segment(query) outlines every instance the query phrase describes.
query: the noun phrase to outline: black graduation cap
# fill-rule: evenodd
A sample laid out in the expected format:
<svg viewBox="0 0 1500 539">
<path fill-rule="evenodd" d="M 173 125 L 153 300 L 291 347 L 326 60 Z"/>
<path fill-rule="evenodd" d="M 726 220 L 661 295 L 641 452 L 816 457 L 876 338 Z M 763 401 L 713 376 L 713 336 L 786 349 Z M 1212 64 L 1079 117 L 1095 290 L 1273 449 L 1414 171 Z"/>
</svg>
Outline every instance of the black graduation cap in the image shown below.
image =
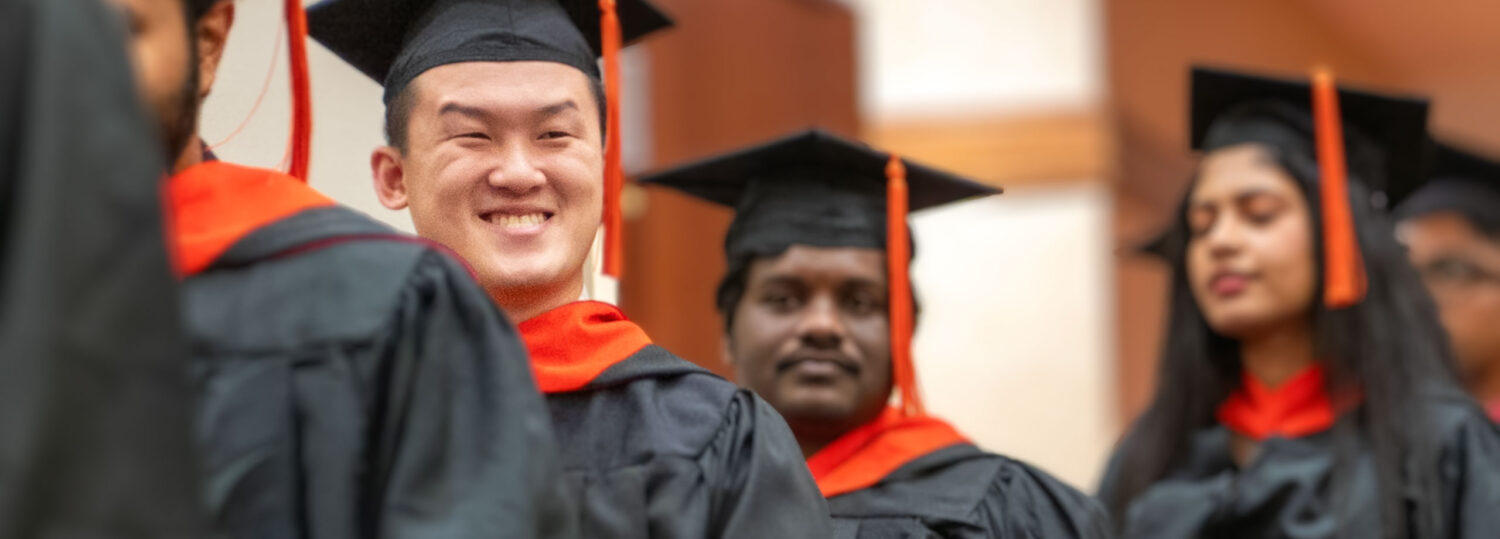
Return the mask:
<svg viewBox="0 0 1500 539">
<path fill-rule="evenodd" d="M 1439 211 L 1455 211 L 1479 225 L 1483 230 L 1500 230 L 1500 163 L 1486 158 L 1452 144 L 1434 141 L 1432 145 L 1433 159 L 1430 180 L 1397 209 L 1397 215 L 1405 219 Z"/>
<path fill-rule="evenodd" d="M 890 155 L 819 130 L 808 130 L 757 146 L 638 178 L 637 182 L 667 186 L 707 201 L 733 208 L 736 213 L 725 240 L 726 253 L 732 260 L 745 256 L 775 256 L 794 244 L 828 247 L 886 248 L 886 168 Z M 917 211 L 966 198 L 999 193 L 1000 189 L 908 161 L 906 165 L 910 211 Z"/>
<path fill-rule="evenodd" d="M 593 77 L 600 76 L 596 60 L 602 52 L 599 0 L 325 0 L 307 10 L 310 34 L 334 53 L 385 87 L 384 99 L 387 103 L 418 75 L 431 68 L 447 64 L 474 61 L 549 61 L 573 66 Z M 671 20 L 645 0 L 619 0 L 617 7 L 623 43 L 628 44 L 651 32 L 671 26 Z"/>
<path fill-rule="evenodd" d="M 1281 79 L 1195 66 L 1191 74 L 1191 147 L 1196 150 L 1209 150 L 1244 142 L 1259 142 L 1311 156 L 1315 153 L 1314 124 L 1311 101 L 1312 88 L 1308 81 Z M 1390 208 L 1410 194 L 1426 180 L 1426 123 L 1429 102 L 1419 97 L 1395 95 L 1341 86 L 1337 90 L 1339 108 L 1343 123 L 1346 157 L 1351 179 L 1364 183 L 1371 191 L 1384 195 L 1383 208 Z"/>
</svg>

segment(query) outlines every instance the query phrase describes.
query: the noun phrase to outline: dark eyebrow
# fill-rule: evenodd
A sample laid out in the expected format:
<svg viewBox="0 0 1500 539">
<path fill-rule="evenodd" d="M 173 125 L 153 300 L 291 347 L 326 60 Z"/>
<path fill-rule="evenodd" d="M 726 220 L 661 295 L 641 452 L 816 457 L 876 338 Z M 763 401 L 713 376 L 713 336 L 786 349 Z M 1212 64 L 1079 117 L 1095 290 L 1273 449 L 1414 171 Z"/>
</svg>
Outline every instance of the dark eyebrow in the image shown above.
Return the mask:
<svg viewBox="0 0 1500 539">
<path fill-rule="evenodd" d="M 571 110 L 576 111 L 580 110 L 578 105 L 572 98 L 564 101 L 540 107 L 534 111 L 535 115 L 543 117 L 550 117 L 558 115 L 566 111 Z"/>
<path fill-rule="evenodd" d="M 883 291 L 888 288 L 887 284 L 872 278 L 860 277 L 852 277 L 841 283 L 840 288 L 847 291 L 863 289 L 867 288 L 873 290 Z"/>
<path fill-rule="evenodd" d="M 468 117 L 480 119 L 488 118 L 489 114 L 481 108 L 454 102 L 448 102 L 441 106 L 438 115 L 441 116 L 451 114 L 456 114 Z"/>
<path fill-rule="evenodd" d="M 1251 199 L 1261 196 L 1281 196 L 1281 194 L 1271 189 L 1259 187 L 1252 187 L 1233 194 L 1231 198 L 1233 204 L 1242 204 Z M 1213 200 L 1189 200 L 1188 209 L 1206 209 L 1215 207 L 1219 204 Z"/>
<path fill-rule="evenodd" d="M 1218 207 L 1217 201 L 1211 200 L 1190 200 L 1186 209 L 1189 211 L 1207 209 L 1214 209 Z"/>
<path fill-rule="evenodd" d="M 1260 196 L 1273 196 L 1280 197 L 1280 194 L 1270 189 L 1262 188 L 1251 188 L 1237 193 L 1234 197 L 1235 203 L 1243 203 Z"/>
<path fill-rule="evenodd" d="M 783 274 L 772 274 L 761 279 L 759 283 L 762 286 L 787 286 L 799 288 L 807 286 L 802 279 L 793 275 Z"/>
<path fill-rule="evenodd" d="M 492 117 L 491 113 L 483 108 L 456 102 L 448 102 L 441 106 L 438 113 L 439 116 L 454 114 L 481 120 L 486 120 Z M 544 118 L 556 116 L 570 110 L 581 110 L 575 101 L 569 99 L 560 102 L 539 107 L 533 111 L 533 115 Z"/>
</svg>

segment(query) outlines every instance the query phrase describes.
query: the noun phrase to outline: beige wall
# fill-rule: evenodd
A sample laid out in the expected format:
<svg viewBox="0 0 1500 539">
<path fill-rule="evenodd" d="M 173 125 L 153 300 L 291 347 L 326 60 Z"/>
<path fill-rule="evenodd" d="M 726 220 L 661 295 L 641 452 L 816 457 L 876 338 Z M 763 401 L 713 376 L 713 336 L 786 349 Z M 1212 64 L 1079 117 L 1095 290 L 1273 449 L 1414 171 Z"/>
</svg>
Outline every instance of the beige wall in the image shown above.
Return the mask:
<svg viewBox="0 0 1500 539">
<path fill-rule="evenodd" d="M 950 420 L 982 446 L 1033 463 L 1086 490 L 1092 489 L 1118 429 L 1114 413 L 1109 192 L 1101 178 L 1050 175 L 1078 169 L 1036 158 L 1036 154 L 1073 152 L 1075 162 L 1094 162 L 1104 147 L 1089 137 L 1059 137 L 1038 128 L 1058 126 L 1057 118 L 1093 118 L 1104 97 L 1099 7 L 1095 0 L 945 0 L 941 3 L 901 0 L 850 0 L 859 20 L 862 113 L 868 134 L 909 146 L 888 149 L 938 160 L 930 164 L 1004 176 L 977 178 L 1009 187 L 1005 195 L 931 211 L 913 218 L 919 250 L 913 279 L 924 306 L 914 345 L 920 383 L 932 412 Z M 1006 134 L 974 133 L 975 125 L 1020 131 Z M 999 159 L 1026 161 L 1026 167 L 993 162 L 999 152 L 1018 152 Z M 948 147 L 931 147 L 926 142 L 940 137 Z M 904 134 L 909 125 L 921 132 Z"/>
<path fill-rule="evenodd" d="M 934 2 L 903 0 L 848 0 L 858 16 L 861 112 L 866 120 L 877 123 L 912 118 L 952 117 L 967 118 L 986 113 L 1034 113 L 1039 109 L 1074 109 L 1090 107 L 1101 99 L 1103 87 L 1099 28 L 1100 14 L 1096 0 L 941 0 Z"/>
<path fill-rule="evenodd" d="M 202 136 L 209 144 L 217 144 L 243 123 L 245 129 L 214 151 L 228 161 L 275 168 L 285 153 L 290 117 L 284 35 L 279 35 L 281 20 L 280 2 L 268 0 L 236 0 L 236 19 L 215 88 L 205 104 L 200 127 Z M 382 141 L 383 112 L 379 85 L 348 66 L 315 42 L 308 46 L 314 106 L 314 117 L 310 181 L 313 186 L 344 203 L 404 230 L 410 230 L 410 221 L 405 215 L 388 211 L 379 205 L 373 192 L 368 156 Z M 265 82 L 269 72 L 272 76 L 268 87 Z M 258 95 L 262 102 L 255 106 Z"/>
<path fill-rule="evenodd" d="M 1110 328 L 1107 210 L 1107 189 L 1100 183 L 1081 183 L 1068 187 L 1018 189 L 1002 196 L 967 202 L 913 217 L 917 249 L 913 279 L 923 306 L 914 349 L 921 389 L 931 412 L 948 419 L 982 446 L 1031 462 L 1082 488 L 1092 489 L 1114 435 Z"/>
</svg>

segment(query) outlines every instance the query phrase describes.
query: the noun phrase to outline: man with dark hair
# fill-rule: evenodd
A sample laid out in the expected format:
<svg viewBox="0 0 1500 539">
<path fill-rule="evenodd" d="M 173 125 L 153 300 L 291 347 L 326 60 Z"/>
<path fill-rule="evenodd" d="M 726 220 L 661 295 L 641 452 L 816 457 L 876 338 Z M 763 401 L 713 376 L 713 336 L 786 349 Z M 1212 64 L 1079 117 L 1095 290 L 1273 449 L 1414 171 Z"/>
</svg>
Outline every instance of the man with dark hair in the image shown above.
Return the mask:
<svg viewBox="0 0 1500 539">
<path fill-rule="evenodd" d="M 1486 406 L 1491 418 L 1500 421 L 1500 164 L 1450 145 L 1437 144 L 1430 182 L 1397 208 L 1401 222 L 1399 232 L 1439 309 L 1443 324 L 1451 338 L 1465 384 L 1472 395 Z"/>
<path fill-rule="evenodd" d="M 492 300 L 518 323 L 552 414 L 565 470 L 562 481 L 579 502 L 583 535 L 590 537 L 827 539 L 827 512 L 784 421 L 763 400 L 657 346 L 614 305 L 583 300 L 584 264 L 604 215 L 608 211 L 606 138 L 620 135 L 600 122 L 610 105 L 600 102 L 598 55 L 607 47 L 600 30 L 611 30 L 611 0 L 328 0 L 309 9 L 311 35 L 385 87 L 391 145 L 374 150 L 371 160 L 378 196 L 389 209 L 409 208 L 418 234 L 453 248 L 473 266 Z M 670 23 L 645 1 L 618 2 L 620 40 L 626 42 Z"/>
<path fill-rule="evenodd" d="M 536 391 L 521 339 L 457 261 L 435 245 L 396 233 L 314 191 L 297 178 L 272 170 L 245 167 L 208 159 L 196 134 L 199 106 L 212 87 L 235 12 L 230 0 L 112 0 L 128 18 L 138 85 L 154 108 L 174 165 L 168 187 L 176 270 L 184 277 L 184 314 L 199 392 L 197 440 L 205 475 L 203 498 L 219 529 L 236 538 L 572 537 L 570 509 L 556 484 L 555 448 L 541 397 Z"/>
<path fill-rule="evenodd" d="M 1015 460 L 977 448 L 948 423 L 926 414 L 919 398 L 909 348 L 915 302 L 907 278 L 910 244 L 905 213 L 999 191 L 925 166 L 901 162 L 886 154 L 820 131 L 809 131 L 642 178 L 641 183 L 663 185 L 736 210 L 724 243 L 729 266 L 716 301 L 725 322 L 724 355 L 740 381 L 768 400 L 788 421 L 832 514 L 835 538 L 1095 538 L 1109 535 L 1105 512 L 1097 503 L 1042 471 Z"/>
</svg>

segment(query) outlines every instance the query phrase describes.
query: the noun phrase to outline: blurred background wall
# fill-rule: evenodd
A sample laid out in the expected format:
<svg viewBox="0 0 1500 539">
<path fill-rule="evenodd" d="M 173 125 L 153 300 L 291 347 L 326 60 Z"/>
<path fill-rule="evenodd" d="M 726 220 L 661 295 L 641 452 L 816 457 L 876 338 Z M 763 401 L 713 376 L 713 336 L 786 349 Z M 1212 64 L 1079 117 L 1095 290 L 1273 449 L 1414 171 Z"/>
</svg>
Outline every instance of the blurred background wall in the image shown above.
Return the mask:
<svg viewBox="0 0 1500 539">
<path fill-rule="evenodd" d="M 632 174 L 671 165 L 815 125 L 1006 189 L 1005 195 L 917 214 L 912 220 L 920 247 L 913 277 L 924 304 L 915 346 L 921 385 L 934 412 L 950 419 L 982 445 L 1035 463 L 1091 490 L 1113 440 L 1149 398 L 1164 301 L 1165 269 L 1127 249 L 1165 221 L 1192 170 L 1184 135 L 1187 66 L 1195 61 L 1298 75 L 1319 62 L 1331 66 L 1343 81 L 1432 95 L 1435 130 L 1500 154 L 1500 88 L 1500 1 L 1274 0 L 1259 2 L 1205 2 L 1190 0 L 657 0 L 679 27 L 630 50 L 625 61 L 626 164 Z M 719 351 L 720 322 L 711 295 L 723 269 L 721 247 L 729 213 L 667 192 L 632 187 L 626 195 L 628 266 L 618 299 L 661 345 L 727 376 Z M 284 157 L 289 110 L 278 2 L 238 0 L 238 17 L 218 83 L 205 109 L 203 136 L 225 160 L 275 167 Z M 379 207 L 370 184 L 369 153 L 382 142 L 380 88 L 316 44 L 310 47 L 314 99 L 313 186 L 400 229 L 410 230 L 408 216 Z"/>
</svg>

